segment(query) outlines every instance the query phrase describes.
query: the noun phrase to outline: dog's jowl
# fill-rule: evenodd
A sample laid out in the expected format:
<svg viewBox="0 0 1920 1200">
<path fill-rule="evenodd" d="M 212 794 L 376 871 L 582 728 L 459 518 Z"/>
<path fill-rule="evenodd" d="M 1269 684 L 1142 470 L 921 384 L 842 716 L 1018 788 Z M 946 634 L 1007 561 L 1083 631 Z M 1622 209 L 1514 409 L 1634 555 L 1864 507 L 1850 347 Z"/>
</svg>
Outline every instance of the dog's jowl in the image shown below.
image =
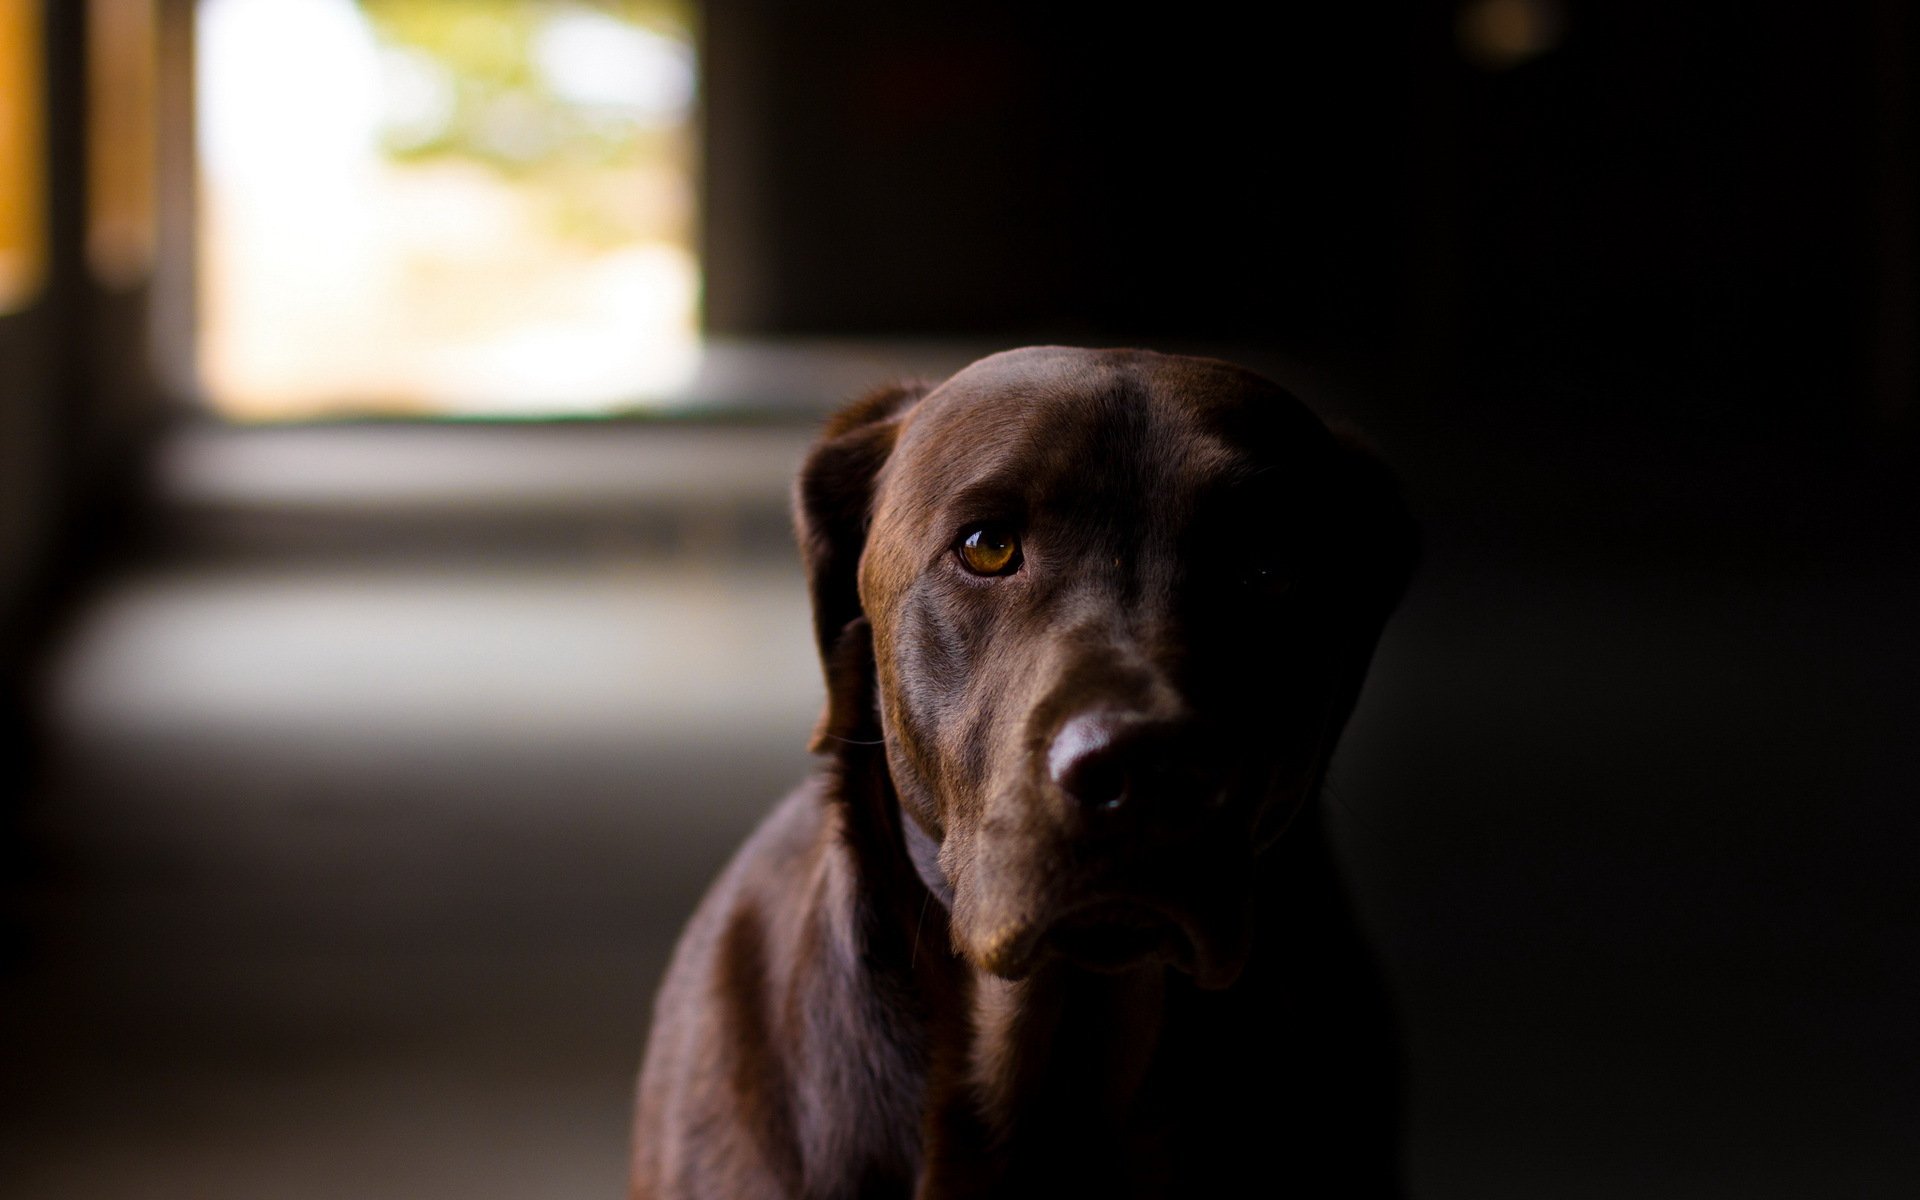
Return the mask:
<svg viewBox="0 0 1920 1200">
<path fill-rule="evenodd" d="M 685 932 L 660 995 L 639 1087 L 633 1182 L 636 1198 L 1389 1195 L 1397 1191 L 1397 1058 L 1391 1018 L 1333 869 L 1317 811 L 1323 774 L 1414 556 L 1414 532 L 1386 470 L 1265 378 L 1217 360 L 1046 347 L 993 355 L 934 387 L 888 387 L 852 405 L 829 422 L 799 477 L 795 510 L 829 696 L 814 739 L 819 772 L 778 805 L 713 887 Z"/>
</svg>

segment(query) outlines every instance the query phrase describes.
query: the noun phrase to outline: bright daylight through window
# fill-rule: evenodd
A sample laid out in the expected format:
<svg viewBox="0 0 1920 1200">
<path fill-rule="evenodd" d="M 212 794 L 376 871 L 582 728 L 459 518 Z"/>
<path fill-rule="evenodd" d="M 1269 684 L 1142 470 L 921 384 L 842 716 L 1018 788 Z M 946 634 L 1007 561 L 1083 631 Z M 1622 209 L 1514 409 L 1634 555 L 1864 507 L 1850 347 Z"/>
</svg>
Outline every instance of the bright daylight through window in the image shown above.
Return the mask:
<svg viewBox="0 0 1920 1200">
<path fill-rule="evenodd" d="M 687 0 L 199 0 L 197 75 L 200 176 L 199 371 L 211 405 L 229 418 L 275 420 L 347 415 L 539 415 L 597 413 L 643 404 L 689 376 L 694 362 L 699 273 L 694 253 L 691 117 L 696 79 Z"/>
</svg>

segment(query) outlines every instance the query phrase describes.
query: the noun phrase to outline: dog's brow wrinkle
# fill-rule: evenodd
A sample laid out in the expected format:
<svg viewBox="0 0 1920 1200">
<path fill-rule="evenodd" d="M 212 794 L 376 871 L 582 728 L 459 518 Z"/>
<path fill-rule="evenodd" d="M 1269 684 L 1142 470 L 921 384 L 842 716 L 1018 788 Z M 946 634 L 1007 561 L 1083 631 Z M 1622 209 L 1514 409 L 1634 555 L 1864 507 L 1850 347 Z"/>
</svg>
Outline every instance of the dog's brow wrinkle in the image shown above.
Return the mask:
<svg viewBox="0 0 1920 1200">
<path fill-rule="evenodd" d="M 958 487 L 942 507 L 956 520 L 973 519 L 984 516 L 1018 517 L 1025 506 L 1025 490 L 1021 479 L 1009 473 L 997 471 L 982 478 L 972 480 Z"/>
</svg>

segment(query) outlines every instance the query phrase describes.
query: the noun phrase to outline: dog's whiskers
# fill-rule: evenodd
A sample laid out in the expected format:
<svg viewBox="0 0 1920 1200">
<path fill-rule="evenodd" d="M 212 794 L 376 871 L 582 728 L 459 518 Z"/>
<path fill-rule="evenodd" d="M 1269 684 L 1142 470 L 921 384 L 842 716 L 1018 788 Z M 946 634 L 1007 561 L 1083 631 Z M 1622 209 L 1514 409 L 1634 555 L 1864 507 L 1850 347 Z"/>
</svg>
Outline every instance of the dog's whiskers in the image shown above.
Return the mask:
<svg viewBox="0 0 1920 1200">
<path fill-rule="evenodd" d="M 916 925 L 915 933 L 910 956 L 909 966 L 911 971 L 917 964 L 917 953 L 928 905 L 930 904 L 932 896 L 930 891 L 923 898 L 923 903 Z"/>
</svg>

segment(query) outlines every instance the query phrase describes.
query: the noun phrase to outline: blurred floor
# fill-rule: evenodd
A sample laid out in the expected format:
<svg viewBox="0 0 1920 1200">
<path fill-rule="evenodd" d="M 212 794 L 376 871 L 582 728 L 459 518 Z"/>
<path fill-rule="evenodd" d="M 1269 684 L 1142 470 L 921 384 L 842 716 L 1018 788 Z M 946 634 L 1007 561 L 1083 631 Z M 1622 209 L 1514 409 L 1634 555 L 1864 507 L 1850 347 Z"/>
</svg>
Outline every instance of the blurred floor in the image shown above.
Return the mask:
<svg viewBox="0 0 1920 1200">
<path fill-rule="evenodd" d="M 55 789 L 36 817 L 24 970 L 5 980 L 5 1194 L 11 1197 L 583 1197 L 621 1194 L 630 1090 L 654 982 L 691 899 L 766 805 L 801 775 L 819 690 L 804 593 L 785 529 L 785 489 L 806 431 L 399 429 L 192 434 L 172 453 L 164 549 L 102 594 L 81 619 L 57 669 Z"/>
<path fill-rule="evenodd" d="M 4 1194 L 11 1198 L 589 1197 L 620 1194 L 630 1088 L 654 980 L 692 899 L 744 830 L 802 771 L 818 685 L 783 498 L 805 431 L 601 428 L 199 432 L 175 449 L 165 540 L 85 611 L 59 664 L 54 791 L 35 813 L 19 969 L 5 978 Z M 1610 444 L 1574 427 L 1361 411 L 1406 480 L 1430 536 L 1424 573 L 1389 634 L 1336 771 L 1334 823 L 1412 1034 L 1414 1194 L 1442 1198 L 1906 1196 L 1920 1180 L 1920 972 L 1914 954 L 1920 654 L 1912 474 L 1848 448 L 1702 435 Z"/>
</svg>

